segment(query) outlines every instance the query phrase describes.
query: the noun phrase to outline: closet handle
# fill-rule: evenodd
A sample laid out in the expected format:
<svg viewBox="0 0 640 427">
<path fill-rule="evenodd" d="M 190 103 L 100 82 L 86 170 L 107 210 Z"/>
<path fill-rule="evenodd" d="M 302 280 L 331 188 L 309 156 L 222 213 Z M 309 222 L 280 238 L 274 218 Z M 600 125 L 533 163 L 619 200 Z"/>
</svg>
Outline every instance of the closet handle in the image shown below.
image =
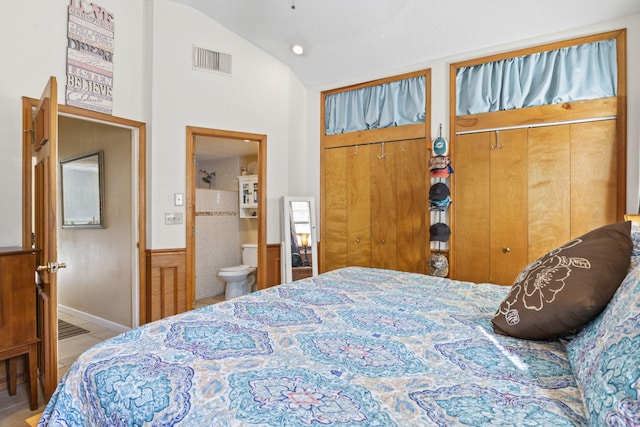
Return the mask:
<svg viewBox="0 0 640 427">
<path fill-rule="evenodd" d="M 511 251 L 509 247 L 505 247 L 504 249 L 503 247 L 503 253 L 510 253 L 510 251 Z"/>
<path fill-rule="evenodd" d="M 383 244 L 385 244 L 385 240 L 384 239 L 380 242 Z"/>
<path fill-rule="evenodd" d="M 359 238 L 354 241 L 359 244 L 360 243 L 360 239 Z"/>
</svg>

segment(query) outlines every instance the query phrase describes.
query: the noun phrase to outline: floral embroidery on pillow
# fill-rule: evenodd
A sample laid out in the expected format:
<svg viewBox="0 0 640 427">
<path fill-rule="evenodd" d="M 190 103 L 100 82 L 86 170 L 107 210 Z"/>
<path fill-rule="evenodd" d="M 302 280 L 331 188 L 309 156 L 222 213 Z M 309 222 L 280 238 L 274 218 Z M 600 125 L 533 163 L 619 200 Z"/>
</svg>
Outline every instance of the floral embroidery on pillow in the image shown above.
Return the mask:
<svg viewBox="0 0 640 427">
<path fill-rule="evenodd" d="M 576 246 L 581 243 L 582 239 L 576 239 L 549 252 L 546 257 L 536 260 L 528 266 L 518 275 L 512 289 L 511 297 L 504 301 L 506 307 L 501 306 L 495 316 L 504 315 L 506 322 L 510 325 L 517 325 L 520 321 L 519 309 L 511 307 L 521 299 L 524 307 L 529 310 L 541 311 L 545 305 L 554 302 L 556 295 L 565 288 L 566 281 L 570 276 L 573 268 L 591 269 L 591 265 L 588 259 L 580 257 L 570 257 L 559 255 L 564 250 Z M 522 297 L 519 296 L 523 292 Z"/>
</svg>

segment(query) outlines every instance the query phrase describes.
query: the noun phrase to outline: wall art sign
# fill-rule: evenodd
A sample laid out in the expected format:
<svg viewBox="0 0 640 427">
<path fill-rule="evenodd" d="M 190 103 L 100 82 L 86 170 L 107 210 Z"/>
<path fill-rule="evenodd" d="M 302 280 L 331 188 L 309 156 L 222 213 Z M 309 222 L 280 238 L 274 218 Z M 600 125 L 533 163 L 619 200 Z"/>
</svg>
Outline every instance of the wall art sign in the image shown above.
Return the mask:
<svg viewBox="0 0 640 427">
<path fill-rule="evenodd" d="M 107 114 L 112 114 L 113 65 L 114 47 L 114 15 L 97 4 L 84 0 L 72 0 L 68 9 L 68 31 L 66 104 Z"/>
</svg>

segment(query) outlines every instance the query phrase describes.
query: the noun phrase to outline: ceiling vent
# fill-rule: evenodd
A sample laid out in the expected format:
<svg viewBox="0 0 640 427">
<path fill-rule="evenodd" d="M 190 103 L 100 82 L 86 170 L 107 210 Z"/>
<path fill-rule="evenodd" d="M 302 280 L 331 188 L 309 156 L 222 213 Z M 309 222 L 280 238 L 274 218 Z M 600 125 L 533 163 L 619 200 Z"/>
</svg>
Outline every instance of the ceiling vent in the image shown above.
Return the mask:
<svg viewBox="0 0 640 427">
<path fill-rule="evenodd" d="M 227 75 L 231 75 L 232 65 L 232 56 L 228 54 L 209 50 L 195 46 L 193 48 L 193 68 L 199 70 L 210 71 Z"/>
</svg>

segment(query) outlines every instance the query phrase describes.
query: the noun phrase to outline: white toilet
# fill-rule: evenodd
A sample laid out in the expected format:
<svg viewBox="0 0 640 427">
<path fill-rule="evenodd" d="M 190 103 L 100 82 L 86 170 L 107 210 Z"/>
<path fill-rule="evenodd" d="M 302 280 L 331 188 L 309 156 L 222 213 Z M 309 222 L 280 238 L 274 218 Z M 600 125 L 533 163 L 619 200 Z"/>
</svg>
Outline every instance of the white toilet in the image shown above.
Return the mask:
<svg viewBox="0 0 640 427">
<path fill-rule="evenodd" d="M 229 300 L 236 297 L 250 293 L 253 289 L 256 279 L 256 270 L 258 261 L 257 248 L 257 244 L 242 244 L 242 265 L 221 268 L 218 273 L 218 277 L 226 283 L 225 290 L 225 300 Z"/>
</svg>

